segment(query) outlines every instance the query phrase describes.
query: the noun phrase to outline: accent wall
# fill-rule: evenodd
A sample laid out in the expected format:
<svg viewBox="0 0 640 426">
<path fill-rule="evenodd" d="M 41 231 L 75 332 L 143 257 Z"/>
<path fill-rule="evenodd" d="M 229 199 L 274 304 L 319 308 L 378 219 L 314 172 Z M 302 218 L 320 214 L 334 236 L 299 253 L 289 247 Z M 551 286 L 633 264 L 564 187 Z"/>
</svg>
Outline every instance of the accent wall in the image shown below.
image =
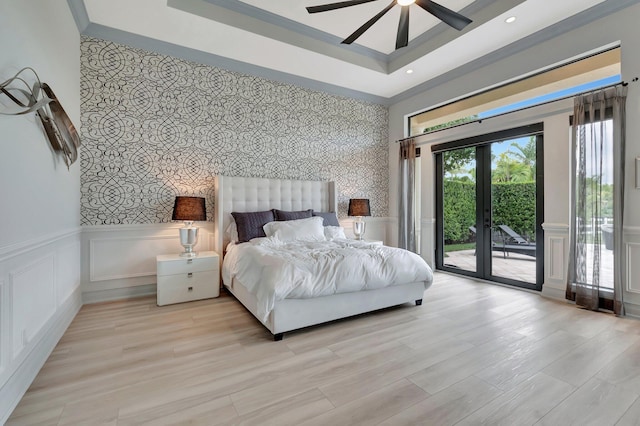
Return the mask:
<svg viewBox="0 0 640 426">
<path fill-rule="evenodd" d="M 170 222 L 175 195 L 206 196 L 209 218 L 213 212 L 213 177 L 217 175 L 336 181 L 340 216 L 345 218 L 349 197 L 370 198 L 373 216 L 387 216 L 389 208 L 388 111 L 386 107 L 225 70 L 89 37 L 83 37 L 81 43 L 82 148 L 81 155 L 81 213 L 83 225 L 153 224 Z"/>
</svg>

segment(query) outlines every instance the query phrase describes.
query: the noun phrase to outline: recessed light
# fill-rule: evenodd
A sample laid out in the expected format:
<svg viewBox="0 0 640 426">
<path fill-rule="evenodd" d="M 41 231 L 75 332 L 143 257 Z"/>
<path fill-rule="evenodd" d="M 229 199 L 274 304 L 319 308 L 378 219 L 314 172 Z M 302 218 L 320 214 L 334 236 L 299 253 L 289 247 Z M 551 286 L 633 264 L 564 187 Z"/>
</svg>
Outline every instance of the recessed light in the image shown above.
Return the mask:
<svg viewBox="0 0 640 426">
<path fill-rule="evenodd" d="M 408 74 L 412 74 L 414 71 L 411 69 L 407 69 L 409 70 L 406 70 L 407 75 Z"/>
<path fill-rule="evenodd" d="M 510 24 L 511 23 L 515 22 L 517 18 L 514 16 L 510 16 L 512 17 L 508 17 L 505 21 L 505 22 Z"/>
</svg>

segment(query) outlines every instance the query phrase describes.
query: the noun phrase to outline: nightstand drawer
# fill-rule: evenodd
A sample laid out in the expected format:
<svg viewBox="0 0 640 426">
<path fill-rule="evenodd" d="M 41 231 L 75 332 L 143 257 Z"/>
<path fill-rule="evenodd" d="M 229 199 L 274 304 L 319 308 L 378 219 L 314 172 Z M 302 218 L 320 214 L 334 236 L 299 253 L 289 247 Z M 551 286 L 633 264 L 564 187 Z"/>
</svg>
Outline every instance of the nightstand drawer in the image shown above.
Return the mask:
<svg viewBox="0 0 640 426">
<path fill-rule="evenodd" d="M 185 258 L 170 260 L 165 260 L 157 263 L 157 274 L 158 276 L 193 273 L 208 271 L 218 270 L 219 266 L 218 257 L 211 257 L 193 258 L 189 259 Z"/>
<path fill-rule="evenodd" d="M 186 273 L 174 275 L 162 276 L 158 276 L 157 289 L 157 304 L 160 306 L 168 304 L 177 303 L 201 299 L 219 297 L 219 281 L 217 267 L 215 271 L 195 272 L 190 275 Z"/>
</svg>

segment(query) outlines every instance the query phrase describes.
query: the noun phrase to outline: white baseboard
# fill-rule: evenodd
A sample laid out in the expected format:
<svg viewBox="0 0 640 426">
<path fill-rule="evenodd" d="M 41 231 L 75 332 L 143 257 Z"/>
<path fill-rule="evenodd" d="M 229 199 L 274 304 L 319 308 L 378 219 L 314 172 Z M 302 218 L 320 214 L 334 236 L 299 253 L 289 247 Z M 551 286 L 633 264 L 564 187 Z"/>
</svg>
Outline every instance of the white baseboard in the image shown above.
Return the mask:
<svg viewBox="0 0 640 426">
<path fill-rule="evenodd" d="M 640 305 L 635 304 L 627 302 L 625 302 L 625 312 L 626 316 L 638 319 L 640 319 Z"/>
<path fill-rule="evenodd" d="M 155 295 L 156 293 L 156 284 L 150 284 L 146 285 L 142 285 L 130 287 L 117 288 L 98 291 L 87 292 L 83 293 L 83 303 L 88 304 L 98 303 L 119 300 L 128 299 L 146 296 Z"/>
<path fill-rule="evenodd" d="M 562 301 L 566 301 L 566 294 L 565 290 L 553 287 L 551 287 L 547 285 L 543 285 L 542 291 L 541 293 L 543 297 L 547 297 L 548 298 Z"/>
<path fill-rule="evenodd" d="M 0 389 L 0 424 L 4 424 L 20 401 L 55 347 L 82 306 L 81 288 L 77 287 L 70 297 L 57 311 L 48 328 L 23 361 Z"/>
</svg>

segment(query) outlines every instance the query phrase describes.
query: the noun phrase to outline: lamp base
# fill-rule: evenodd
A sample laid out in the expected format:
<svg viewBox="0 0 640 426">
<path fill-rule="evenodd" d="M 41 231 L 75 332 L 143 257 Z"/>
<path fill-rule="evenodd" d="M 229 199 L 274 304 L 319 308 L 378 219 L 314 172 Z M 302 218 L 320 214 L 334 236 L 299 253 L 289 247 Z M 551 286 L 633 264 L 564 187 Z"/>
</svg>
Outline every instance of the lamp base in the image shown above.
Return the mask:
<svg viewBox="0 0 640 426">
<path fill-rule="evenodd" d="M 197 253 L 192 248 L 197 244 L 198 238 L 198 227 L 191 226 L 193 222 L 185 222 L 185 226 L 179 229 L 180 235 L 180 242 L 185 250 L 180 256 L 186 258 L 192 258 L 197 256 Z"/>
<path fill-rule="evenodd" d="M 363 238 L 365 231 L 366 227 L 366 223 L 362 220 L 362 217 L 358 217 L 356 221 L 353 222 L 353 232 L 356 240 L 363 240 Z"/>
</svg>

